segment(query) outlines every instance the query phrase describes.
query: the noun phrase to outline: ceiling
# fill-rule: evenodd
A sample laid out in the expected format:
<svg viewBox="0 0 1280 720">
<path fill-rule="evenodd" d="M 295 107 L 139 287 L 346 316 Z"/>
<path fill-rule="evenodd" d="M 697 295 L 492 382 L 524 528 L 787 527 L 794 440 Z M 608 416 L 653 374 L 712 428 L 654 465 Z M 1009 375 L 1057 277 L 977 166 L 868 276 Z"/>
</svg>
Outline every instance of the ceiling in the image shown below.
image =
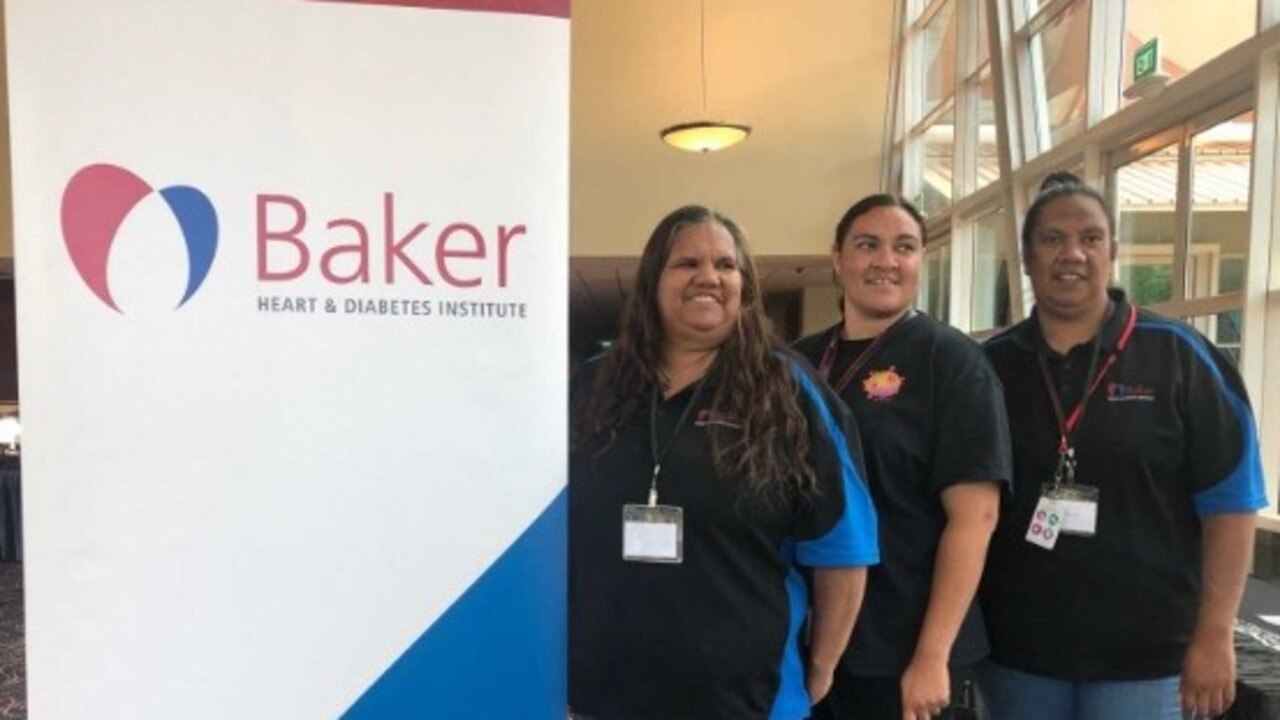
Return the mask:
<svg viewBox="0 0 1280 720">
<path fill-rule="evenodd" d="M 572 4 L 571 179 L 571 308 L 575 325 L 613 317 L 628 287 L 640 249 L 654 226 L 669 210 L 690 203 L 709 204 L 743 226 L 761 269 L 766 291 L 781 291 L 830 284 L 826 255 L 832 229 L 845 208 L 862 195 L 879 190 L 892 40 L 892 0 L 806 0 L 789 4 L 772 0 L 706 0 L 707 117 L 752 125 L 752 135 L 739 146 L 717 153 L 696 156 L 666 147 L 658 137 L 662 127 L 703 118 L 699 69 L 699 3 L 695 0 L 579 0 Z"/>
</svg>

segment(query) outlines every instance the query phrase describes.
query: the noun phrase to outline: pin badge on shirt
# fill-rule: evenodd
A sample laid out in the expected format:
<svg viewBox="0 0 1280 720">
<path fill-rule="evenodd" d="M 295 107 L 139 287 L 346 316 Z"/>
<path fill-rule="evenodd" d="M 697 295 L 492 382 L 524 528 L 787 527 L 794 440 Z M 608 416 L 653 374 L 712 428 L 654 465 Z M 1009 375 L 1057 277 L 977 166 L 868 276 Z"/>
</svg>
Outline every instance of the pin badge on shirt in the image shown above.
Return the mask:
<svg viewBox="0 0 1280 720">
<path fill-rule="evenodd" d="M 1057 501 L 1042 495 L 1032 515 L 1025 539 L 1033 544 L 1049 550 L 1053 550 L 1061 531 L 1062 513 Z"/>
</svg>

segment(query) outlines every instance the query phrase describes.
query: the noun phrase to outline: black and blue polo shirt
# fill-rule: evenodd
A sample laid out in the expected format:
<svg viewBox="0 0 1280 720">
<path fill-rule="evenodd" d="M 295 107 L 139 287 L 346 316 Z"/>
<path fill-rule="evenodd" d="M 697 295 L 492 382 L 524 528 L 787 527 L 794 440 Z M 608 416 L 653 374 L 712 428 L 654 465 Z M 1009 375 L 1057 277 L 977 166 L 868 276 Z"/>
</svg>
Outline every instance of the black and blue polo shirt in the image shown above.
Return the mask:
<svg viewBox="0 0 1280 720">
<path fill-rule="evenodd" d="M 1088 401 L 1074 436 L 1077 483 L 1099 487 L 1096 537 L 1061 535 L 1051 551 L 1024 540 L 1043 483 L 1052 481 L 1061 433 L 1037 355 L 1042 355 L 1066 412 L 1081 402 L 1094 352 L 1092 340 L 1059 355 L 1046 345 L 1036 315 L 989 340 L 983 347 L 1003 384 L 1014 449 L 1014 492 L 1004 505 L 989 556 L 981 596 L 995 661 L 1014 669 L 1074 681 L 1151 679 L 1176 675 L 1195 626 L 1201 571 L 1201 517 L 1217 513 L 1251 512 L 1266 506 L 1255 424 L 1240 376 L 1230 360 L 1190 325 L 1140 309 L 1132 310 L 1122 291 L 1111 290 L 1114 309 L 1101 330 L 1098 367 L 1114 352 L 1116 360 Z"/>
<path fill-rule="evenodd" d="M 794 348 L 818 366 L 836 338 L 829 379 L 836 384 L 848 377 L 839 395 L 855 414 L 872 494 L 880 519 L 882 562 L 870 570 L 863 608 L 840 667 L 841 674 L 856 677 L 899 676 L 911 662 L 931 596 L 936 555 L 947 517 L 940 497 L 947 488 L 964 482 L 991 481 L 1008 484 L 1011 474 L 1009 435 L 1000 385 L 977 344 L 965 334 L 924 314 L 916 313 L 905 317 L 874 340 L 840 340 L 839 326 L 798 341 Z M 974 602 L 959 628 L 950 657 L 952 665 L 970 665 L 987 656 L 987 641 L 982 615 Z M 862 360 L 855 376 L 847 373 L 857 360 Z"/>
<path fill-rule="evenodd" d="M 712 458 L 710 432 L 740 432 L 739 422 L 712 409 L 716 378 L 714 369 L 700 395 L 687 388 L 659 405 L 656 427 L 659 444 L 664 447 L 689 402 L 698 402 L 663 463 L 659 502 L 684 508 L 684 556 L 682 564 L 645 564 L 622 560 L 622 507 L 646 502 L 652 470 L 648 406 L 624 423 L 615 435 L 575 447 L 570 456 L 570 594 L 569 681 L 570 707 L 576 712 L 599 719 L 796 720 L 810 715 L 799 637 L 809 602 L 801 568 L 864 566 L 879 561 L 875 514 L 863 479 L 853 418 L 798 360 L 788 358 L 800 388 L 799 400 L 807 419 L 813 465 L 819 482 L 819 496 L 765 500 L 744 492 L 744 478 L 721 476 Z M 576 386 L 587 387 L 598 362 L 587 366 Z"/>
</svg>

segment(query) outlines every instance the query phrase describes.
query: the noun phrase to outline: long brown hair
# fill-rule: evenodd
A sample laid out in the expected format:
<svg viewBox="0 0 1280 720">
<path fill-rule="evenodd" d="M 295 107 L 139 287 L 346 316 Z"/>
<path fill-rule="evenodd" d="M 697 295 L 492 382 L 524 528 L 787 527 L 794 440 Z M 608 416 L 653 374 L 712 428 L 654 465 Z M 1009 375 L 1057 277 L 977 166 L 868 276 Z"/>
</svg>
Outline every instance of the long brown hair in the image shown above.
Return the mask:
<svg viewBox="0 0 1280 720">
<path fill-rule="evenodd" d="M 749 491 L 773 497 L 777 491 L 796 491 L 801 498 L 815 494 L 817 484 L 809 456 L 808 424 L 796 398 L 799 390 L 788 359 L 781 351 L 765 313 L 756 268 L 746 248 L 743 233 L 734 221 L 705 207 L 691 204 L 671 212 L 656 226 L 643 251 L 633 289 L 626 301 L 618 338 L 586 392 L 573 433 L 574 447 L 582 447 L 593 438 L 608 443 L 621 425 L 646 407 L 653 391 L 664 386 L 662 371 L 663 327 L 657 300 L 657 287 L 677 234 L 687 226 L 710 222 L 721 225 L 733 239 L 742 278 L 740 311 L 730 335 L 720 346 L 709 374 L 716 378 L 716 389 L 710 406 L 715 413 L 734 418 L 743 427 L 737 432 L 715 425 L 709 426 L 717 470 L 726 476 L 735 474 L 746 478 Z"/>
</svg>

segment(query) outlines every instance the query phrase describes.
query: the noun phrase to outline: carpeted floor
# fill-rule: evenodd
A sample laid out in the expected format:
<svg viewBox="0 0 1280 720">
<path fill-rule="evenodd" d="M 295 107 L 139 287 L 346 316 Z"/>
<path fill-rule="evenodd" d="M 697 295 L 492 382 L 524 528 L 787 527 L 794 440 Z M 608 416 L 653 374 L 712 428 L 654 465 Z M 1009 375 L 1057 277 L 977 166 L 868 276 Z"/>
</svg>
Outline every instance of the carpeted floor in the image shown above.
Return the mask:
<svg viewBox="0 0 1280 720">
<path fill-rule="evenodd" d="M 0 564 L 0 718 L 27 718 L 26 706 L 23 575 L 22 563 L 4 562 Z"/>
</svg>

